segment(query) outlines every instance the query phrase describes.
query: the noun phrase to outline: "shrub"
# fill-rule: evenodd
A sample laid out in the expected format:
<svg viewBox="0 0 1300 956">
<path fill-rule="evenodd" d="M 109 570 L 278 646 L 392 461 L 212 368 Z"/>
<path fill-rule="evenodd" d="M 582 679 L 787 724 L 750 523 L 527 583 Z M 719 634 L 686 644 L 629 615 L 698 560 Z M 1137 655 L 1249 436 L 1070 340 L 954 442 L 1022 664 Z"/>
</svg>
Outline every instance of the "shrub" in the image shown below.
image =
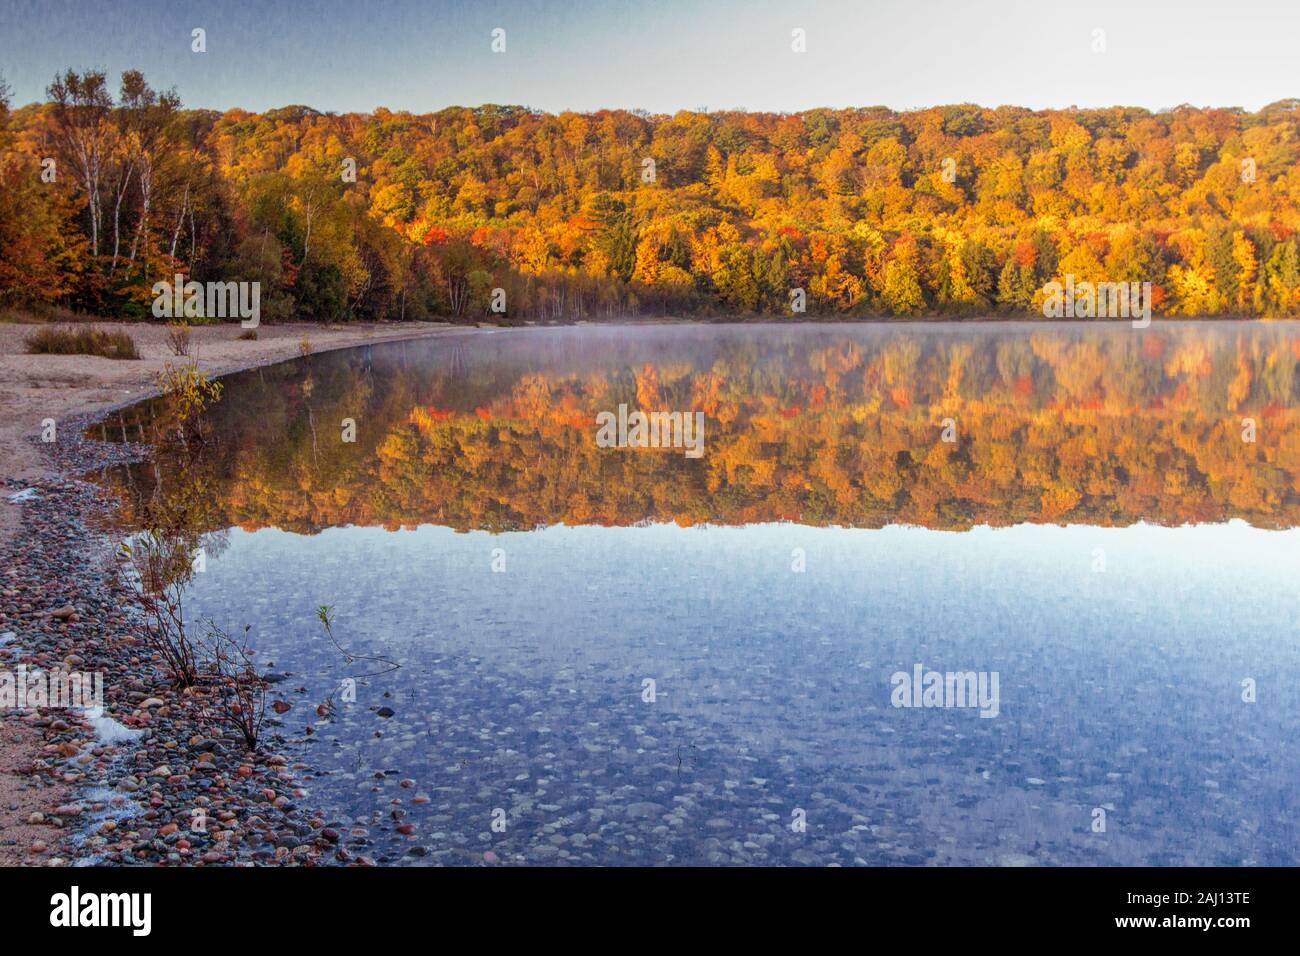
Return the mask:
<svg viewBox="0 0 1300 956">
<path fill-rule="evenodd" d="M 179 357 L 185 357 L 190 355 L 191 347 L 191 332 L 189 327 L 182 323 L 168 324 L 167 342 L 173 354 Z"/>
<path fill-rule="evenodd" d="M 177 426 L 177 436 L 182 442 L 186 442 L 186 425 L 192 425 L 191 437 L 203 441 L 200 416 L 209 406 L 219 400 L 223 389 L 222 383 L 211 379 L 194 362 L 178 367 L 169 364 L 156 376 L 158 388 L 174 412 Z"/>
<path fill-rule="evenodd" d="M 144 637 L 146 645 L 160 657 L 172 681 L 179 687 L 189 687 L 196 683 L 198 676 L 197 648 L 187 633 L 183 603 L 184 593 L 193 575 L 193 555 L 188 541 L 182 536 L 151 529 L 120 545 L 122 552 L 133 565 L 137 582 L 137 597 L 145 613 Z"/>
<path fill-rule="evenodd" d="M 24 340 L 30 354 L 81 354 L 94 355 L 112 359 L 139 359 L 140 355 L 132 338 L 124 332 L 110 332 L 93 328 L 74 329 L 53 327 L 43 327 Z"/>
<path fill-rule="evenodd" d="M 241 637 L 233 637 L 209 619 L 207 625 L 207 638 L 204 643 L 205 667 L 213 682 L 219 717 L 240 734 L 249 752 L 256 752 L 259 748 L 263 723 L 266 715 L 266 681 L 257 673 L 252 660 L 253 651 L 249 648 L 247 635 L 250 628 L 246 626 Z"/>
<path fill-rule="evenodd" d="M 258 341 L 258 334 L 256 329 L 246 329 L 237 336 L 238 340 L 254 341 Z"/>
</svg>

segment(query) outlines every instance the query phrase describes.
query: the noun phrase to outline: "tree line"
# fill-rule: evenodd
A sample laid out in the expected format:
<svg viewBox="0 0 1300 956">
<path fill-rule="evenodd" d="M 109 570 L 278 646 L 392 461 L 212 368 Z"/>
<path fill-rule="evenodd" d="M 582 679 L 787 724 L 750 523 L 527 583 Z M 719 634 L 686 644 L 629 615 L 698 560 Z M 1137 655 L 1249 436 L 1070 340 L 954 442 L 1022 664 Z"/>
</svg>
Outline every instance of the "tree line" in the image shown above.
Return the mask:
<svg viewBox="0 0 1300 956">
<path fill-rule="evenodd" d="M 670 116 L 616 110 L 553 115 L 516 106 L 453 107 L 433 113 L 332 114 L 297 105 L 260 113 L 184 109 L 176 91 L 154 89 L 139 71 L 123 72 L 115 89 L 104 72 L 67 70 L 51 80 L 46 101 L 14 109 L 0 81 L 0 306 L 55 306 L 111 317 L 149 318 L 153 284 L 180 273 L 196 281 L 260 281 L 264 318 L 567 321 L 633 315 L 1038 316 L 1048 282 L 1150 282 L 1158 316 L 1290 317 L 1300 312 L 1300 100 L 1283 100 L 1257 111 L 1183 107 L 1155 113 L 1137 108 L 1046 110 L 958 105 L 901 113 L 881 107 L 780 113 L 682 111 Z"/>
</svg>

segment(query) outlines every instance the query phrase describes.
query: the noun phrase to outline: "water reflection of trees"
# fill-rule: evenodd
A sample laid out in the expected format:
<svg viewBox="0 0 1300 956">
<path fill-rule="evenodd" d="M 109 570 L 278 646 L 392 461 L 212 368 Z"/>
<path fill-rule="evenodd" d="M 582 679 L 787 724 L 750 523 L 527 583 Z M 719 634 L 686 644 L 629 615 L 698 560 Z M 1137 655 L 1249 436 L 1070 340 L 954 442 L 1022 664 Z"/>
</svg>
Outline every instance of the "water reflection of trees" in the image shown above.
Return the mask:
<svg viewBox="0 0 1300 956">
<path fill-rule="evenodd" d="M 666 342 L 651 353 L 605 335 L 599 343 L 503 346 L 484 359 L 471 347 L 314 356 L 312 362 L 271 367 L 241 376 L 210 415 L 211 442 L 183 468 L 203 502 L 175 502 L 196 530 L 272 525 L 305 532 L 346 523 L 390 527 L 429 522 L 464 529 L 508 530 L 555 523 L 624 525 L 647 521 L 736 524 L 777 520 L 870 527 L 900 522 L 950 529 L 1031 521 L 1121 525 L 1143 520 L 1165 524 L 1243 519 L 1263 527 L 1300 524 L 1300 340 L 1286 331 L 1203 326 L 1133 334 L 1115 329 L 990 334 L 893 332 L 881 335 L 789 332 Z M 705 458 L 695 461 L 671 451 L 596 448 L 594 413 L 620 405 L 706 412 Z M 165 453 L 109 477 L 130 520 L 142 523 L 179 466 Z M 145 405 L 105 426 L 129 431 L 161 413 Z M 357 422 L 356 443 L 342 442 L 339 424 L 347 417 Z M 954 420 L 956 441 L 939 440 L 945 418 Z M 1241 438 L 1246 417 L 1257 423 L 1254 443 Z"/>
</svg>

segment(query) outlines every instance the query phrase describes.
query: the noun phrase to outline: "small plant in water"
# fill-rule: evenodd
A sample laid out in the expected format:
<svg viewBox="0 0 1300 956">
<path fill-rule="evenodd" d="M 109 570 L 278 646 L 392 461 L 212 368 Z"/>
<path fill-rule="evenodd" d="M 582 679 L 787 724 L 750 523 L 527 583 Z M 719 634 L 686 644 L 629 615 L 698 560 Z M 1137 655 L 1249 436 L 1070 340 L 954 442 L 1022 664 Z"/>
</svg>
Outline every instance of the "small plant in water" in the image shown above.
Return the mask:
<svg viewBox="0 0 1300 956">
<path fill-rule="evenodd" d="M 334 634 L 332 625 L 331 614 L 333 607 L 329 605 L 319 605 L 317 612 L 317 616 L 328 638 L 349 664 L 359 660 L 369 661 L 386 665 L 384 670 L 355 676 L 360 677 L 372 677 L 395 670 L 400 669 L 401 665 L 389 659 L 382 657 L 353 654 L 340 644 Z"/>
<path fill-rule="evenodd" d="M 313 351 L 313 347 L 309 338 L 305 334 L 299 342 L 299 352 L 302 357 L 306 357 L 311 355 Z"/>
</svg>

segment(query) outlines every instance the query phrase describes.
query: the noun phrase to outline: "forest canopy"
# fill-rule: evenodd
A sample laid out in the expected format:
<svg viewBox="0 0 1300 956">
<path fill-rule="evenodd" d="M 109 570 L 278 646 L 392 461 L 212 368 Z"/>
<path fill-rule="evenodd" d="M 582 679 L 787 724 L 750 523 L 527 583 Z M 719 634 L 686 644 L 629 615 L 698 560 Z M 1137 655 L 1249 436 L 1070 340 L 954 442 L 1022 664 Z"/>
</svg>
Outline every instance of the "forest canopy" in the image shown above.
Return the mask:
<svg viewBox="0 0 1300 956">
<path fill-rule="evenodd" d="M 455 107 L 432 113 L 331 114 L 296 105 L 261 113 L 184 109 L 179 93 L 154 89 L 139 71 L 126 71 L 116 86 L 104 73 L 67 71 L 52 79 L 45 102 L 12 109 L 0 84 L 0 307 L 57 305 L 109 317 L 149 318 L 153 284 L 181 273 L 194 281 L 260 281 L 265 319 L 415 319 L 567 321 L 629 315 L 791 315 L 793 289 L 803 290 L 807 314 L 824 316 L 1041 314 L 1042 286 L 1052 281 L 1150 282 L 1157 316 L 1295 316 L 1300 309 L 1300 100 L 1285 100 L 1256 111 L 1183 107 L 1157 113 L 1135 108 L 1044 110 L 954 105 L 901 113 L 882 107 L 777 113 L 682 111 L 670 116 L 616 110 L 553 115 L 517 106 Z M 493 289 L 504 290 L 504 313 L 491 313 Z"/>
</svg>

